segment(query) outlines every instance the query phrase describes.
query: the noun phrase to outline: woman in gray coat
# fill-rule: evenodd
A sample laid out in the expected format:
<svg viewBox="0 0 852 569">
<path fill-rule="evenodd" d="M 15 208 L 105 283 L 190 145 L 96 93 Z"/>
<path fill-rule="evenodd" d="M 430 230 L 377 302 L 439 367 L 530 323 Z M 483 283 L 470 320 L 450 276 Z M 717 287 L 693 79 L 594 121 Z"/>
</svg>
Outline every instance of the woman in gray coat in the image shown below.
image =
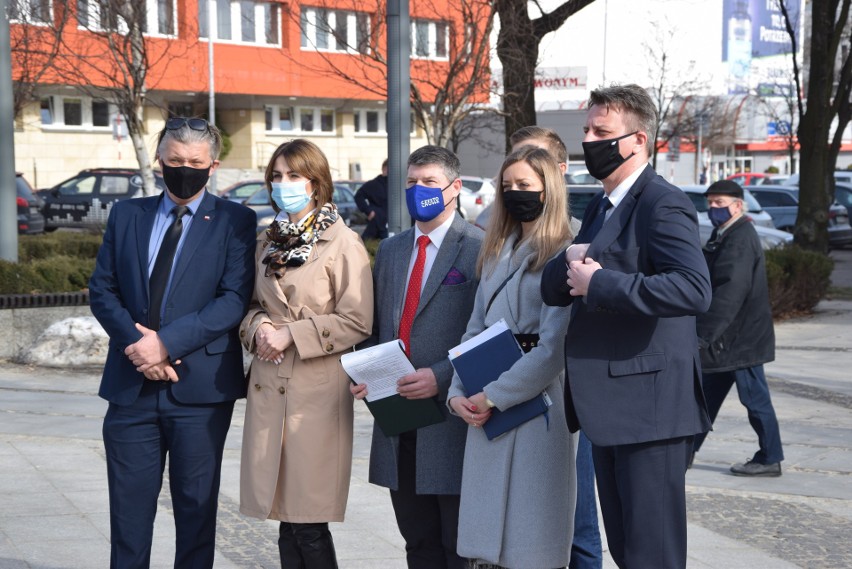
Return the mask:
<svg viewBox="0 0 852 569">
<path fill-rule="evenodd" d="M 547 260 L 567 245 L 571 238 L 564 182 L 557 164 L 545 150 L 527 146 L 510 155 L 503 164 L 494 209 L 477 265 L 481 276 L 474 307 L 463 341 L 503 318 L 518 338 L 526 354 L 480 393 L 468 394 L 456 374 L 448 394 L 449 409 L 469 423 L 464 460 L 457 553 L 473 560 L 477 566 L 496 566 L 514 569 L 548 569 L 569 564 L 576 492 L 575 462 L 576 438 L 569 433 L 565 420 L 563 343 L 568 323 L 569 311 L 544 305 L 540 293 L 541 272 Z M 545 390 L 552 404 L 547 412 L 490 441 L 480 427 L 489 416 L 491 407 L 502 411 L 539 395 Z"/>
</svg>

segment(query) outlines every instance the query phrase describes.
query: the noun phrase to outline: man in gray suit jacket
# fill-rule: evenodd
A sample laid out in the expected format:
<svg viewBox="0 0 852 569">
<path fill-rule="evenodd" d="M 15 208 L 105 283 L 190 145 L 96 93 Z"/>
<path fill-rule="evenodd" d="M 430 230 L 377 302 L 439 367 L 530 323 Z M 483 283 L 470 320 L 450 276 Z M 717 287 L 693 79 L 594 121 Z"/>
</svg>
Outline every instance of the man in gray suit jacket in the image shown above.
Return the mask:
<svg viewBox="0 0 852 569">
<path fill-rule="evenodd" d="M 374 425 L 369 474 L 370 482 L 389 489 L 400 532 L 405 539 L 408 565 L 412 569 L 462 569 L 466 563 L 456 553 L 459 499 L 467 425 L 457 417 L 449 415 L 445 403 L 453 372 L 447 351 L 458 344 L 465 331 L 472 310 L 477 287 L 476 262 L 484 233 L 455 214 L 455 202 L 461 189 L 458 158 L 451 151 L 435 146 L 425 146 L 412 153 L 408 162 L 406 201 L 415 226 L 382 242 L 377 252 L 374 269 L 375 311 L 373 335 L 365 344 L 383 343 L 399 338 L 404 342 L 415 372 L 400 379 L 398 391 L 403 397 L 414 399 L 436 398 L 445 417 L 443 422 L 388 438 Z M 366 386 L 351 386 L 356 398 L 366 397 Z M 480 421 L 488 414 L 483 408 Z"/>
<path fill-rule="evenodd" d="M 656 125 L 656 109 L 647 92 L 636 84 L 598 89 L 591 94 L 583 144 L 588 171 L 603 182 L 604 190 L 589 203 L 576 242 L 549 262 L 542 277 L 542 298 L 548 305 L 571 306 L 572 315 L 565 341 L 567 387 L 566 414 L 572 431 L 581 427 L 591 441 L 600 501 L 610 552 L 620 568 L 684 569 L 686 562 L 685 475 L 694 435 L 710 428 L 700 384 L 700 365 L 694 315 L 708 310 L 711 294 L 709 275 L 700 246 L 696 211 L 684 193 L 658 176 L 647 163 Z"/>
</svg>

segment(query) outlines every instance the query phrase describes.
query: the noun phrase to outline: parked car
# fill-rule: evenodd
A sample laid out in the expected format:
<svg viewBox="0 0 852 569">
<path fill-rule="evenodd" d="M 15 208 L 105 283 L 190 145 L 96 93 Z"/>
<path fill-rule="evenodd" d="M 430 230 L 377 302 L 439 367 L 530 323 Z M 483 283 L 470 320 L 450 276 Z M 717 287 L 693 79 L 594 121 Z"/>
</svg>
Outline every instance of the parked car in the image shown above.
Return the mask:
<svg viewBox="0 0 852 569">
<path fill-rule="evenodd" d="M 45 222 L 44 217 L 41 211 L 43 204 L 43 200 L 34 194 L 32 188 L 20 172 L 16 172 L 16 193 L 17 215 L 18 234 L 36 234 L 44 232 Z"/>
<path fill-rule="evenodd" d="M 47 190 L 41 190 L 37 193 L 45 202 L 42 212 L 45 218 L 45 231 L 53 231 L 60 227 L 73 228 L 98 229 L 106 225 L 112 205 L 117 201 L 141 196 L 143 183 L 139 170 L 114 168 L 87 169 Z M 156 186 L 160 192 L 166 188 L 160 172 L 154 171 Z"/>
<path fill-rule="evenodd" d="M 852 182 L 847 183 L 843 182 L 836 182 L 835 191 L 835 201 L 841 205 L 845 206 L 847 210 L 847 214 L 852 220 Z"/>
<path fill-rule="evenodd" d="M 760 226 L 772 229 L 777 227 L 773 217 L 770 212 L 765 211 L 761 204 L 753 194 L 754 186 L 749 189 L 744 189 L 744 200 L 747 206 L 747 214 L 756 226 Z M 709 220 L 707 216 L 707 211 L 708 207 L 705 195 L 708 186 L 700 185 L 688 185 L 680 187 L 691 199 L 698 212 L 699 220 Z"/>
<path fill-rule="evenodd" d="M 366 224 L 366 218 L 358 209 L 354 201 L 354 195 L 348 187 L 334 183 L 333 201 L 337 206 L 339 214 L 348 226 Z M 272 207 L 270 195 L 265 186 L 243 201 L 243 205 L 255 210 L 258 220 L 258 233 L 266 229 L 276 216 L 276 212 Z"/>
<path fill-rule="evenodd" d="M 752 172 L 747 172 L 730 175 L 725 179 L 733 181 L 743 187 L 768 184 L 780 184 L 787 180 L 789 176 L 778 174 L 772 174 Z"/>
<path fill-rule="evenodd" d="M 835 182 L 841 182 L 847 184 L 852 184 L 852 171 L 846 170 L 836 170 L 834 173 Z M 800 173 L 793 173 L 781 184 L 787 186 L 799 186 Z"/>
<path fill-rule="evenodd" d="M 367 181 L 365 180 L 336 180 L 333 182 L 337 187 L 338 185 L 347 187 L 353 194 Z"/>
<path fill-rule="evenodd" d="M 755 196 L 776 219 L 776 228 L 792 232 L 795 226 L 798 210 L 799 192 L 798 188 L 787 186 L 762 186 L 753 190 Z M 852 227 L 849 223 L 849 216 L 845 206 L 835 203 L 829 207 L 828 224 L 829 247 L 839 248 L 852 243 Z"/>
<path fill-rule="evenodd" d="M 589 203 L 596 195 L 602 191 L 602 187 L 586 186 L 572 186 L 567 188 L 569 205 L 572 218 L 572 229 L 575 235 L 579 232 L 581 220 Z M 709 240 L 713 227 L 706 213 L 707 204 L 703 194 L 707 188 L 703 186 L 688 186 L 682 188 L 696 205 L 696 210 L 700 207 L 704 210 L 703 214 L 699 211 L 698 218 L 700 239 L 703 246 Z M 764 250 L 792 243 L 792 234 L 783 231 L 757 224 L 753 217 L 752 219 Z M 491 210 L 486 210 L 476 221 L 477 225 L 484 229 L 488 219 L 487 213 Z"/>
<path fill-rule="evenodd" d="M 567 186 L 584 185 L 589 185 L 601 187 L 602 183 L 591 175 L 587 170 L 574 170 L 576 171 L 569 172 L 564 175 Z"/>
<path fill-rule="evenodd" d="M 493 202 L 496 190 L 491 180 L 486 178 L 469 176 L 460 176 L 462 183 L 462 189 L 458 199 L 460 212 L 465 219 L 471 220 L 476 219 L 479 214 Z"/>
<path fill-rule="evenodd" d="M 264 180 L 260 179 L 247 180 L 239 181 L 223 190 L 219 192 L 219 196 L 230 201 L 236 201 L 241 203 L 255 194 L 258 190 L 267 188 Z"/>
</svg>

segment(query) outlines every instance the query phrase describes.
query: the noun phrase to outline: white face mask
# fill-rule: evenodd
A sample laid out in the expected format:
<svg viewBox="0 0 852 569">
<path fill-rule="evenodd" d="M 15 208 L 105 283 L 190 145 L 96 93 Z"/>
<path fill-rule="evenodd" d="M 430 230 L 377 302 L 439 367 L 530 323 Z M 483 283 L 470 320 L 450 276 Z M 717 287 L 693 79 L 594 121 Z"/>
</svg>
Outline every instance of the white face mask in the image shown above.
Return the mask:
<svg viewBox="0 0 852 569">
<path fill-rule="evenodd" d="M 307 195 L 307 181 L 301 180 L 302 181 L 271 183 L 272 190 L 271 195 L 272 199 L 280 209 L 289 214 L 294 214 L 303 210 L 309 203 L 313 195 Z"/>
</svg>

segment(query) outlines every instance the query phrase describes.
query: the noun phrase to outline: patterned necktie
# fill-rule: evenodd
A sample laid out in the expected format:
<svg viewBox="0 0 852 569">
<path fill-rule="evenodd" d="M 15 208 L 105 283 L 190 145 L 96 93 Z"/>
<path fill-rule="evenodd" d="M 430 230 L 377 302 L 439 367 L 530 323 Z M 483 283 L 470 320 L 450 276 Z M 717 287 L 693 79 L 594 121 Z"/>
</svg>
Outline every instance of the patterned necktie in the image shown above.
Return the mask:
<svg viewBox="0 0 852 569">
<path fill-rule="evenodd" d="M 422 235 L 417 239 L 418 251 L 417 256 L 409 280 L 407 288 L 404 306 L 399 328 L 399 338 L 404 343 L 406 356 L 410 356 L 410 335 L 413 322 L 419 303 L 421 292 L 421 287 L 426 258 L 426 248 L 430 244 L 430 240 L 428 236 Z"/>
<path fill-rule="evenodd" d="M 594 218 L 589 228 L 588 232 L 584 235 L 586 242 L 591 243 L 602 228 L 605 220 L 607 210 L 613 205 L 605 195 L 599 204 Z"/>
<path fill-rule="evenodd" d="M 172 268 L 177 247 L 179 243 L 183 227 L 182 217 L 189 212 L 189 208 L 185 206 L 175 206 L 172 210 L 175 216 L 175 220 L 168 228 L 159 249 L 149 280 L 149 328 L 153 330 L 159 330 L 162 304 Z"/>
</svg>

